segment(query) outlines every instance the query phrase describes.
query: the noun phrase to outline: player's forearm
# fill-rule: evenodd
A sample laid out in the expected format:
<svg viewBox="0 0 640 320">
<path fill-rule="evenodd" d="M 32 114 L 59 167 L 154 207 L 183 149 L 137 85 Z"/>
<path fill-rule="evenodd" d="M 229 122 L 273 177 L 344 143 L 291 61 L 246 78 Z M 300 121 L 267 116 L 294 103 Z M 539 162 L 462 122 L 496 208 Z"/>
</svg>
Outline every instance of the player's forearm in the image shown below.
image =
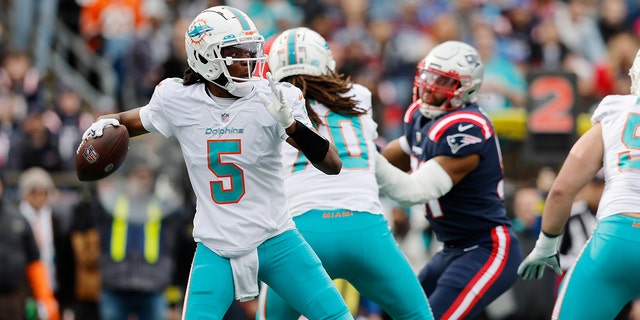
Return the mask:
<svg viewBox="0 0 640 320">
<path fill-rule="evenodd" d="M 326 155 L 322 162 L 316 163 L 312 163 L 315 167 L 326 174 L 337 174 L 341 171 L 342 163 L 338 153 L 337 149 L 334 144 L 330 144 Z"/>
<path fill-rule="evenodd" d="M 132 137 L 147 133 L 149 132 L 144 128 L 140 116 L 140 108 L 133 109 L 118 113 L 105 115 L 99 117 L 98 119 L 111 118 L 118 120 L 119 123 L 127 128 L 130 137 Z"/>
<path fill-rule="evenodd" d="M 562 233 L 565 225 L 569 217 L 574 197 L 566 191 L 552 188 L 550 191 L 545 203 L 541 227 L 544 232 L 550 235 L 558 235 Z"/>
<path fill-rule="evenodd" d="M 380 153 L 394 166 L 404 171 L 410 171 L 410 158 L 408 154 L 403 150 L 399 138 L 388 143 Z"/>
<path fill-rule="evenodd" d="M 563 164 L 549 192 L 545 205 L 542 222 L 542 230 L 549 234 L 560 234 L 563 230 L 566 223 L 570 215 L 571 207 L 576 196 L 593 178 L 602 166 L 602 162 L 604 150 L 602 139 L 602 126 L 598 123 L 585 133 L 573 146 Z"/>
<path fill-rule="evenodd" d="M 432 160 L 425 163 L 417 170 L 413 174 L 408 174 L 390 164 L 381 154 L 376 153 L 376 176 L 381 192 L 397 202 L 401 205 L 406 207 L 417 204 L 425 203 L 431 200 L 437 199 L 448 192 L 452 188 L 453 184 L 451 179 L 438 163 Z"/>
<path fill-rule="evenodd" d="M 311 128 L 296 120 L 292 125 L 286 128 L 287 133 L 294 143 L 291 143 L 305 155 L 314 166 L 326 174 L 337 174 L 341 171 L 342 163 L 338 155 L 337 148 L 325 138 Z"/>
</svg>

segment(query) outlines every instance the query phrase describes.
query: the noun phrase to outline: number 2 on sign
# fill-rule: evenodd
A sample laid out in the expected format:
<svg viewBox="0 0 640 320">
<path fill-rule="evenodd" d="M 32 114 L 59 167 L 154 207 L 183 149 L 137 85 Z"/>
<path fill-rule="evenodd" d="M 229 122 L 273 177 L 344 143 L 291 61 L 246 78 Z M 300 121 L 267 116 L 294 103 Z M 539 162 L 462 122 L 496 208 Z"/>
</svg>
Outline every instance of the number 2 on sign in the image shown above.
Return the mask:
<svg viewBox="0 0 640 320">
<path fill-rule="evenodd" d="M 530 131 L 536 133 L 568 133 L 573 132 L 575 125 L 571 110 L 575 102 L 574 91 L 571 83 L 567 77 L 546 75 L 536 78 L 530 85 L 530 95 L 535 107 L 529 116 L 528 122 Z"/>
</svg>

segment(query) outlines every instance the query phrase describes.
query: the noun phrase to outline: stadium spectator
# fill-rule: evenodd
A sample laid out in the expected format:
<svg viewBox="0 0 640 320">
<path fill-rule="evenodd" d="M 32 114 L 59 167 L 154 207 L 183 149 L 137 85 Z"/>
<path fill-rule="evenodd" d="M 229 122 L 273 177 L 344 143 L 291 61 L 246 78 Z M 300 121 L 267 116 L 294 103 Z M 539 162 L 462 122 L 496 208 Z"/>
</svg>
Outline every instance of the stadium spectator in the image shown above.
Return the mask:
<svg viewBox="0 0 640 320">
<path fill-rule="evenodd" d="M 61 313 L 68 308 L 71 296 L 71 292 L 65 284 L 69 282 L 69 278 L 74 275 L 68 272 L 71 252 L 71 246 L 68 234 L 68 222 L 63 213 L 53 208 L 52 199 L 57 191 L 53 180 L 50 174 L 40 167 L 32 167 L 22 172 L 19 178 L 18 183 L 21 200 L 18 208 L 20 212 L 28 222 L 33 232 L 40 255 L 40 259 L 44 266 L 52 289 L 59 304 L 59 309 Z"/>
<path fill-rule="evenodd" d="M 47 320 L 56 320 L 60 318 L 57 301 L 54 296 L 49 276 L 43 263 L 39 256 L 39 251 L 37 243 L 29 223 L 16 207 L 6 201 L 4 196 L 5 184 L 4 176 L 0 175 L 0 248 L 0 256 L 3 266 L 0 271 L 0 319 L 5 320 L 25 319 L 27 315 L 27 296 L 32 295 L 41 307 L 38 314 L 28 314 Z"/>
</svg>

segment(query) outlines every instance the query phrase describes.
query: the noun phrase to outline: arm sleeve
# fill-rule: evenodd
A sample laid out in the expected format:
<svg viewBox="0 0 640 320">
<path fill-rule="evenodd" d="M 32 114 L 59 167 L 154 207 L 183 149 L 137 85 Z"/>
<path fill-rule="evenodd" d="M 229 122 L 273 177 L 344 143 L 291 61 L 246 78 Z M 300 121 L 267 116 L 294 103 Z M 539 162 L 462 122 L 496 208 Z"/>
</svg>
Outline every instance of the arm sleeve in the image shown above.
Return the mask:
<svg viewBox="0 0 640 320">
<path fill-rule="evenodd" d="M 417 204 L 425 203 L 431 200 L 437 199 L 447 193 L 452 188 L 453 184 L 451 179 L 447 172 L 434 160 L 430 160 L 421 165 L 416 171 L 410 174 L 406 173 L 390 164 L 380 153 L 376 153 L 376 177 L 381 191 L 390 198 L 394 200 L 404 207 L 408 207 Z"/>
</svg>

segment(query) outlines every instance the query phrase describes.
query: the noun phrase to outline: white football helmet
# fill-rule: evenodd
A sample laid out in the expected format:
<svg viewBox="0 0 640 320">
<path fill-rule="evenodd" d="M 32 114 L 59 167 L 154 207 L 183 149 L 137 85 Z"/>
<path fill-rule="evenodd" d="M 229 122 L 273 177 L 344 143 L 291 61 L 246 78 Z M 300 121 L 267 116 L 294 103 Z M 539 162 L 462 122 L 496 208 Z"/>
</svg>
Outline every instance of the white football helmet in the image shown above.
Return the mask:
<svg viewBox="0 0 640 320">
<path fill-rule="evenodd" d="M 483 64 L 476 49 L 466 43 L 458 41 L 447 41 L 434 47 L 418 65 L 416 75 L 414 79 L 413 98 L 414 102 L 420 100 L 420 112 L 426 117 L 432 119 L 450 111 L 463 107 L 476 101 L 478 96 L 478 91 L 482 82 L 484 70 Z"/>
<path fill-rule="evenodd" d="M 283 78 L 294 75 L 312 75 L 317 76 L 329 74 L 335 70 L 336 63 L 326 40 L 318 33 L 306 27 L 299 27 L 283 31 L 274 41 L 269 51 L 268 60 L 269 69 L 276 81 L 281 81 Z"/>
<path fill-rule="evenodd" d="M 638 50 L 633 63 L 632 66 L 629 71 L 629 75 L 631 80 L 630 93 L 637 96 L 640 96 L 640 50 Z"/>
<path fill-rule="evenodd" d="M 238 96 L 243 96 L 251 92 L 253 85 L 252 80 L 261 79 L 254 76 L 261 74 L 266 60 L 264 53 L 264 37 L 260 34 L 252 20 L 243 12 L 235 8 L 227 6 L 216 6 L 204 10 L 195 17 L 189 26 L 185 34 L 185 45 L 188 65 L 196 72 L 209 81 L 225 89 L 232 94 Z M 245 63 L 249 66 L 247 76 L 232 76 L 226 67 L 234 63 Z M 218 80 L 223 74 L 226 79 Z"/>
</svg>

